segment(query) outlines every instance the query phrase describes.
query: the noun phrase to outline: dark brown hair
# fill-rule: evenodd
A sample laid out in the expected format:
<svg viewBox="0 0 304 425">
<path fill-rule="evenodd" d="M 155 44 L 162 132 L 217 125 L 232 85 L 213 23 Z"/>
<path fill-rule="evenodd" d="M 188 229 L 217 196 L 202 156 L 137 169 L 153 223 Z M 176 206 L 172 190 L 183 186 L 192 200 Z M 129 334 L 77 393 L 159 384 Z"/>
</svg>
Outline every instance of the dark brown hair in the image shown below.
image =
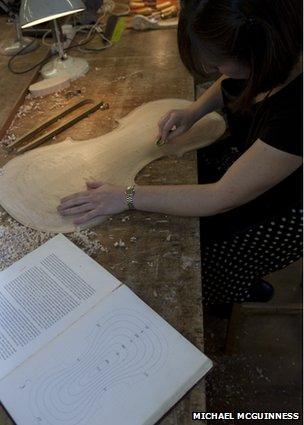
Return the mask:
<svg viewBox="0 0 304 425">
<path fill-rule="evenodd" d="M 234 60 L 241 64 L 249 66 L 250 73 L 244 92 L 234 105 L 237 109 L 241 108 L 245 110 L 249 107 L 257 94 L 268 91 L 281 84 L 286 80 L 291 70 L 299 59 L 302 49 L 302 0 L 184 0 L 181 4 L 181 10 L 178 28 L 178 42 L 180 55 L 184 64 L 190 72 L 202 74 L 202 60 L 208 62 L 212 55 L 220 61 L 225 58 Z"/>
</svg>

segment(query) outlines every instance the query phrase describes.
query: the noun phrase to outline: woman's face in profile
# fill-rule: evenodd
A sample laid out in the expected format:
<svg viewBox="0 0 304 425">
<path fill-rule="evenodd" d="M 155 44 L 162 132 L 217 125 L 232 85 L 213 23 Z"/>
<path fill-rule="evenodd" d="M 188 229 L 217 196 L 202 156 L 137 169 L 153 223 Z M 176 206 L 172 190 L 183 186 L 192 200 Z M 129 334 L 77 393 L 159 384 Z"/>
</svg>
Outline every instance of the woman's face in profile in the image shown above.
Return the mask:
<svg viewBox="0 0 304 425">
<path fill-rule="evenodd" d="M 232 60 L 225 60 L 218 63 L 213 62 L 213 63 L 204 64 L 203 67 L 204 72 L 208 74 L 219 74 L 217 73 L 223 74 L 231 78 L 236 79 L 248 79 L 250 71 L 249 67 L 248 67 L 237 62 Z"/>
<path fill-rule="evenodd" d="M 200 62 L 203 71 L 207 74 L 222 74 L 234 79 L 245 79 L 249 78 L 250 72 L 250 68 L 236 60 L 228 57 L 213 46 L 205 47 L 199 46 L 202 47 L 198 49 L 198 55 L 197 57 Z"/>
</svg>

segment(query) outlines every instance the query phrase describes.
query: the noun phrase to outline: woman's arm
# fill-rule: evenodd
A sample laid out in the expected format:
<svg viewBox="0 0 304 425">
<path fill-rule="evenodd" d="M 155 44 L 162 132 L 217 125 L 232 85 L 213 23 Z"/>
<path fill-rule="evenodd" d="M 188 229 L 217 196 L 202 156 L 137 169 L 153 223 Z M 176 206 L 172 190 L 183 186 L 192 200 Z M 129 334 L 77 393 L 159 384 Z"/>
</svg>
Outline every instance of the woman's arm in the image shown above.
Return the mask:
<svg viewBox="0 0 304 425">
<path fill-rule="evenodd" d="M 281 181 L 297 169 L 302 164 L 302 158 L 298 156 L 284 152 L 266 144 L 261 140 L 257 140 L 229 169 L 219 181 L 213 184 L 193 185 L 159 186 L 137 186 L 134 201 L 136 209 L 145 211 L 184 216 L 209 216 L 227 211 L 242 205 L 254 199 Z M 62 215 L 75 215 L 75 224 L 83 224 L 95 217 L 105 215 L 119 213 L 127 209 L 125 200 L 124 187 L 98 182 L 90 182 L 88 186 L 88 191 L 71 195 L 63 199 L 58 209 Z"/>
<path fill-rule="evenodd" d="M 221 87 L 221 82 L 228 77 L 223 75 L 194 102 L 188 107 L 184 109 L 171 110 L 164 115 L 160 120 L 158 124 L 159 126 L 159 132 L 157 137 L 164 141 L 169 141 L 184 133 L 196 122 L 207 114 L 215 110 L 220 109 L 224 106 Z"/>
<path fill-rule="evenodd" d="M 223 74 L 219 79 L 214 82 L 196 101 L 191 104 L 189 108 L 195 118 L 195 122 L 196 121 L 201 118 L 207 114 L 216 110 L 222 109 L 224 105 L 221 87 L 222 80 L 229 78 Z"/>
<path fill-rule="evenodd" d="M 279 150 L 266 144 L 258 139 L 248 151 L 247 151 L 235 162 L 218 182 L 212 184 L 175 186 L 136 186 L 135 207 L 139 210 L 184 216 L 210 216 L 230 210 L 249 202 L 280 182 L 298 168 L 302 162 L 302 158 Z"/>
</svg>

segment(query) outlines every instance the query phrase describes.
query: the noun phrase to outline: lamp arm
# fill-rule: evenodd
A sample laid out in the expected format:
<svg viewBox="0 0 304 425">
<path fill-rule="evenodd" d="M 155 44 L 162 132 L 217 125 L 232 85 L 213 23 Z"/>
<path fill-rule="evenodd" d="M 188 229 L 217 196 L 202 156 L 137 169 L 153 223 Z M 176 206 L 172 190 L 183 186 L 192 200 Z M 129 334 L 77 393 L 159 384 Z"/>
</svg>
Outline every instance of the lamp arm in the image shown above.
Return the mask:
<svg viewBox="0 0 304 425">
<path fill-rule="evenodd" d="M 60 57 L 60 59 L 64 60 L 67 57 L 65 53 L 62 45 L 61 36 L 61 30 L 59 27 L 58 23 L 56 19 L 55 18 L 53 22 L 54 24 L 54 30 L 56 35 L 58 48 L 58 52 Z"/>
<path fill-rule="evenodd" d="M 16 15 L 13 12 L 12 8 L 8 6 L 8 5 L 4 0 L 0 0 L 0 9 L 1 7 L 3 11 L 4 9 L 4 12 L 9 14 L 10 15 Z"/>
</svg>

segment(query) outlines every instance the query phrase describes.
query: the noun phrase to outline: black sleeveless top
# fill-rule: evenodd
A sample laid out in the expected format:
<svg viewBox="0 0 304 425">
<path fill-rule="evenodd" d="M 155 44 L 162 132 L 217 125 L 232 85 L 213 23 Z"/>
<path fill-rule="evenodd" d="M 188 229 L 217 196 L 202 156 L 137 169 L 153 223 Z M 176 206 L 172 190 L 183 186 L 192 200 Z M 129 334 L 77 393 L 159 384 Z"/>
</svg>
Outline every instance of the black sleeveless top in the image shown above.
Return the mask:
<svg viewBox="0 0 304 425">
<path fill-rule="evenodd" d="M 282 151 L 301 156 L 303 155 L 302 144 L 302 75 L 300 75 L 275 94 L 253 105 L 248 113 L 244 114 L 232 112 L 229 106 L 231 100 L 239 95 L 244 88 L 245 80 L 225 79 L 222 83 L 222 91 L 224 102 L 224 107 L 231 135 L 241 155 L 258 139 Z M 302 204 L 302 165 L 298 169 L 278 184 L 253 200 L 239 207 L 214 217 L 215 223 L 218 227 L 218 233 L 223 236 L 240 231 L 262 222 L 269 218 L 280 215 L 291 208 L 298 207 Z"/>
</svg>

